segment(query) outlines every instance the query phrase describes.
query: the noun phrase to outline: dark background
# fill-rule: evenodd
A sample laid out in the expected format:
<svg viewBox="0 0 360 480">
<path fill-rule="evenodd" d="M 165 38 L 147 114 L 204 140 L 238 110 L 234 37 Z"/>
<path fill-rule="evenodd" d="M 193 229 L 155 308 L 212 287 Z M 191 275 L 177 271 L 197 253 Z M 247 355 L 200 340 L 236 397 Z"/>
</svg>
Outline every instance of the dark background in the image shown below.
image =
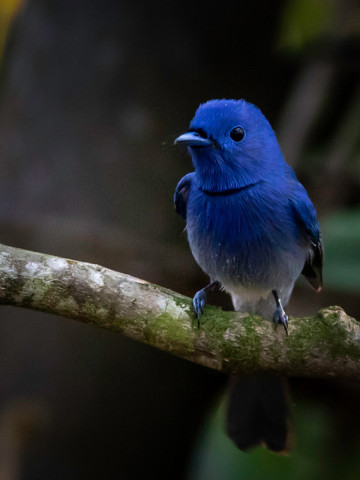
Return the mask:
<svg viewBox="0 0 360 480">
<path fill-rule="evenodd" d="M 154 282 L 191 296 L 207 282 L 188 250 L 183 221 L 175 215 L 171 198 L 178 179 L 193 168 L 187 154 L 172 147 L 176 136 L 186 130 L 198 104 L 212 98 L 244 98 L 258 105 L 274 126 L 288 162 L 292 164 L 316 205 L 324 234 L 326 255 L 325 290 L 318 296 L 300 282 L 288 307 L 291 314 L 308 315 L 329 304 L 339 304 L 350 314 L 360 319 L 360 154 L 360 9 L 355 1 L 203 1 L 195 2 L 106 0 L 30 0 L 25 3 L 0 0 L 0 39 L 3 43 L 0 76 L 0 241 L 5 244 L 95 263 Z M 30 479 L 259 478 L 359 478 L 359 442 L 358 385 L 349 383 L 293 380 L 294 453 L 290 460 L 261 451 L 246 455 L 232 449 L 222 433 L 222 418 L 217 406 L 227 380 L 223 375 L 189 363 L 117 335 L 65 319 L 2 306 L 0 328 L 0 479 Z"/>
</svg>

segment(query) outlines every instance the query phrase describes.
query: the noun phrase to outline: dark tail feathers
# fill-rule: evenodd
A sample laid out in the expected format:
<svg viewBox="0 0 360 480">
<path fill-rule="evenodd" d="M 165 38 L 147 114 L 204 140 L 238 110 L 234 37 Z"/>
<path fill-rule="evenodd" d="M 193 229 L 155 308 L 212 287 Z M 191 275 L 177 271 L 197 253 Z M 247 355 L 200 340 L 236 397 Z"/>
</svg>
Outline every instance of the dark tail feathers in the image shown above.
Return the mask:
<svg viewBox="0 0 360 480">
<path fill-rule="evenodd" d="M 288 433 L 288 409 L 284 381 L 276 377 L 246 377 L 242 378 L 234 377 L 231 382 L 229 404 L 227 416 L 227 434 L 240 450 L 246 450 L 260 444 L 264 444 L 272 451 L 279 452 L 286 450 Z"/>
</svg>

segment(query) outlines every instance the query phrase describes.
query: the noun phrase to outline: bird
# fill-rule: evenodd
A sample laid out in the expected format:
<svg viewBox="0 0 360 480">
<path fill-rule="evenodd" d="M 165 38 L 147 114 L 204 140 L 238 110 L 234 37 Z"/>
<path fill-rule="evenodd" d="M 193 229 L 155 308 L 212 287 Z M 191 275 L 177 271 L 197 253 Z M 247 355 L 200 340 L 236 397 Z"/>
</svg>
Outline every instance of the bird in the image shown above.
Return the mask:
<svg viewBox="0 0 360 480">
<path fill-rule="evenodd" d="M 297 278 L 302 274 L 316 291 L 321 291 L 324 248 L 316 211 L 305 189 L 285 160 L 273 129 L 259 108 L 243 99 L 218 99 L 205 102 L 198 107 L 187 131 L 176 138 L 174 144 L 186 146 L 191 157 L 194 169 L 180 180 L 175 189 L 174 202 L 176 211 L 186 222 L 187 239 L 195 261 L 209 277 L 209 283 L 193 296 L 193 307 L 198 320 L 198 327 L 206 305 L 207 293 L 218 286 L 229 293 L 236 311 L 258 314 L 273 321 L 276 327 L 281 324 L 287 336 L 289 320 L 285 310 Z M 287 430 L 286 395 L 279 379 L 268 380 L 251 378 L 236 381 L 231 394 L 227 428 L 230 438 L 243 450 L 262 442 L 275 451 L 283 450 L 286 442 Z M 271 406 L 276 405 L 285 412 L 274 419 Z"/>
</svg>

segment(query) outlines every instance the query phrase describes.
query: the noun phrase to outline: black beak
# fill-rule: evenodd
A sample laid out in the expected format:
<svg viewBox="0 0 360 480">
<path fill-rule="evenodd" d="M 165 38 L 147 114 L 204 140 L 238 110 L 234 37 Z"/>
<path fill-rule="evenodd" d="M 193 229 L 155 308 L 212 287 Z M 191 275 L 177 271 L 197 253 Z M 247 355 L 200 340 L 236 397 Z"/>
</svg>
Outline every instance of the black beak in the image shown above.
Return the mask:
<svg viewBox="0 0 360 480">
<path fill-rule="evenodd" d="M 198 133 L 196 132 L 188 132 L 186 133 L 181 135 L 177 138 L 175 139 L 174 144 L 177 145 L 177 144 L 184 145 L 191 147 L 199 147 L 210 146 L 214 143 L 211 140 L 203 137 Z"/>
</svg>

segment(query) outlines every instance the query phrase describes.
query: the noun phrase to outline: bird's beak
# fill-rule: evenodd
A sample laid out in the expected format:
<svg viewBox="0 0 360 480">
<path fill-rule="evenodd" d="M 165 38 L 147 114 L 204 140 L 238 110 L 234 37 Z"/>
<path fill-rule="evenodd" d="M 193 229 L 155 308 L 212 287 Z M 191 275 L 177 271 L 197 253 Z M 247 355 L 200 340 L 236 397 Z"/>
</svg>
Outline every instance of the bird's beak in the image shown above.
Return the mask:
<svg viewBox="0 0 360 480">
<path fill-rule="evenodd" d="M 202 137 L 199 133 L 195 132 L 188 132 L 186 133 L 181 135 L 175 139 L 174 143 L 175 145 L 179 144 L 184 145 L 191 147 L 201 147 L 208 146 L 212 145 L 212 141 L 209 139 Z"/>
</svg>

